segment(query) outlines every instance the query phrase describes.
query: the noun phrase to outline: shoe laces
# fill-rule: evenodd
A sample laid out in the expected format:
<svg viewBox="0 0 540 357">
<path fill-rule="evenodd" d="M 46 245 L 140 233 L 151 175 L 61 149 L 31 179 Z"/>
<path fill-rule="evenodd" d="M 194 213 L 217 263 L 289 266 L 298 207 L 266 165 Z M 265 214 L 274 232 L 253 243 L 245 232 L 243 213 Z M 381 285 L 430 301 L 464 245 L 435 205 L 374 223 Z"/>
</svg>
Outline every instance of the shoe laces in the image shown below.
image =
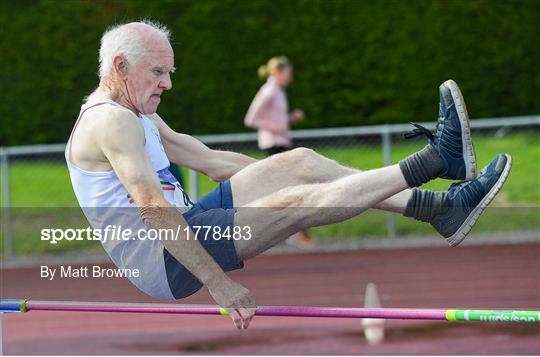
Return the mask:
<svg viewBox="0 0 540 357">
<path fill-rule="evenodd" d="M 404 134 L 404 138 L 406 139 L 410 139 L 415 137 L 423 135 L 427 137 L 432 141 L 436 140 L 435 139 L 435 131 L 431 131 L 425 127 L 416 123 L 411 122 L 412 125 L 416 127 L 415 129 L 414 129 L 410 132 Z"/>
<path fill-rule="evenodd" d="M 462 187 L 472 182 L 473 181 L 468 181 L 464 180 L 462 181 L 458 181 L 453 183 L 449 186 L 448 191 L 451 192 L 457 190 Z"/>
<path fill-rule="evenodd" d="M 448 194 L 454 197 L 459 192 L 462 198 L 461 202 L 473 202 L 478 196 L 481 192 L 481 185 L 478 185 L 476 180 L 471 181 L 461 181 L 455 182 L 450 185 L 448 190 Z"/>
</svg>

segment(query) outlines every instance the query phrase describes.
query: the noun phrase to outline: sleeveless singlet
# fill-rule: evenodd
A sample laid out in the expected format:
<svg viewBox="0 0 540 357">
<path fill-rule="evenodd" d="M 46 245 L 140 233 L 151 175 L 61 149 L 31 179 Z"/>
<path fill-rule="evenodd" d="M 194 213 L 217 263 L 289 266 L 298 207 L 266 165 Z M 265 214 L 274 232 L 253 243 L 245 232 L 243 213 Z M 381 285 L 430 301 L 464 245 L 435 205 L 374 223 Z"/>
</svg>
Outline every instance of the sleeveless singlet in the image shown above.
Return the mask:
<svg viewBox="0 0 540 357">
<path fill-rule="evenodd" d="M 104 233 L 106 226 L 129 229 L 133 232 L 147 229 L 140 216 L 136 205 L 114 171 L 96 172 L 83 170 L 71 162 L 70 152 L 72 138 L 70 138 L 65 153 L 66 160 L 73 188 L 79 204 L 93 229 L 99 229 Z M 147 294 L 157 298 L 166 299 L 174 299 L 168 283 L 163 256 L 163 245 L 159 240 L 141 239 L 135 238 L 136 232 L 130 240 L 111 239 L 101 239 L 103 247 L 117 267 L 123 269 L 139 269 L 139 277 L 129 277 L 130 281 L 141 290 Z M 159 179 L 165 199 L 183 213 L 190 209 L 192 204 L 180 185 L 168 169 L 170 164 L 163 147 L 158 129 L 152 121 L 145 116 L 141 115 L 145 138 L 145 150 Z M 74 132 L 83 114 L 87 109 L 100 105 L 111 105 L 118 106 L 119 104 L 111 100 L 100 100 L 87 103 L 83 105 L 73 131 Z"/>
</svg>

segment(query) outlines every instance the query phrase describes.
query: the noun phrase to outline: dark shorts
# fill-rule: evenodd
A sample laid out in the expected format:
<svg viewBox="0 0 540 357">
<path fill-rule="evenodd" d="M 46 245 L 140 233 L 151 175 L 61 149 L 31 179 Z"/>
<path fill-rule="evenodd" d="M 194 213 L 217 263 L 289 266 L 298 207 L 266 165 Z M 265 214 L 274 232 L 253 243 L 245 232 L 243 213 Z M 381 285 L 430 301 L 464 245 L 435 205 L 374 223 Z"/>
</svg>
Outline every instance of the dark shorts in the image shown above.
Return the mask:
<svg viewBox="0 0 540 357">
<path fill-rule="evenodd" d="M 232 228 L 234 225 L 234 215 L 236 211 L 233 207 L 233 200 L 230 181 L 221 182 L 218 187 L 198 200 L 190 210 L 183 215 L 187 222 L 194 231 L 193 226 L 219 226 L 222 232 L 228 227 Z M 164 248 L 164 258 L 168 282 L 172 293 L 177 300 L 193 294 L 200 289 L 203 285 L 192 273 L 179 262 Z M 215 240 L 209 236 L 204 240 L 204 234 L 200 233 L 197 239 L 212 257 L 224 271 L 229 271 L 243 268 L 244 264 L 239 259 L 232 239 L 223 239 Z"/>
<path fill-rule="evenodd" d="M 293 146 L 274 146 L 264 150 L 266 153 L 268 157 L 273 155 L 291 150 L 295 147 Z"/>
</svg>

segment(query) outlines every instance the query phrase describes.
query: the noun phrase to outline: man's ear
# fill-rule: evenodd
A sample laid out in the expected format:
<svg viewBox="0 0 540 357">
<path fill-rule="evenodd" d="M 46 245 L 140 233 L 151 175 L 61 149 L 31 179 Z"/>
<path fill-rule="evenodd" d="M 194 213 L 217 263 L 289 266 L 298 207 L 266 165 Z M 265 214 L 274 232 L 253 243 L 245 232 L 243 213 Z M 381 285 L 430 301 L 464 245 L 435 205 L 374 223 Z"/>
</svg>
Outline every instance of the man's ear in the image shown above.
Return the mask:
<svg viewBox="0 0 540 357">
<path fill-rule="evenodd" d="M 128 62 L 127 61 L 125 57 L 121 55 L 116 55 L 113 59 L 113 72 L 117 80 L 123 80 L 127 79 Z"/>
</svg>

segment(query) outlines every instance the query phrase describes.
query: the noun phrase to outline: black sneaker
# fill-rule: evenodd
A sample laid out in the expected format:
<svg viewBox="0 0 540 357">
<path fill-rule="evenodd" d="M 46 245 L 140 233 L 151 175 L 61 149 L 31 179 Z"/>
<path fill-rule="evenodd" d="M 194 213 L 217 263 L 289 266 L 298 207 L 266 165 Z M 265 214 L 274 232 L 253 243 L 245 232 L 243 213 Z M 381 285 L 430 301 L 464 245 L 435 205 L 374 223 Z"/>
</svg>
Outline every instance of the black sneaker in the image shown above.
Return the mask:
<svg viewBox="0 0 540 357">
<path fill-rule="evenodd" d="M 477 171 L 476 166 L 476 158 L 471 136 L 468 115 L 464 100 L 457 84 L 452 80 L 448 80 L 439 87 L 440 96 L 439 113 L 438 122 L 434 133 L 419 124 L 411 123 L 417 128 L 413 132 L 405 135 L 406 139 L 420 135 L 425 135 L 430 139 L 430 144 L 443 161 L 443 168 L 437 177 L 455 180 L 472 180 L 476 178 Z"/>
<path fill-rule="evenodd" d="M 512 161 L 511 156 L 507 154 L 499 154 L 492 162 L 482 169 L 477 179 L 470 181 L 457 182 L 450 186 L 443 201 L 443 207 L 447 207 L 446 210 L 432 218 L 430 224 L 444 237 L 450 246 L 454 247 L 461 243 L 472 228 L 482 213 L 502 187 L 508 176 L 511 169 Z"/>
</svg>

